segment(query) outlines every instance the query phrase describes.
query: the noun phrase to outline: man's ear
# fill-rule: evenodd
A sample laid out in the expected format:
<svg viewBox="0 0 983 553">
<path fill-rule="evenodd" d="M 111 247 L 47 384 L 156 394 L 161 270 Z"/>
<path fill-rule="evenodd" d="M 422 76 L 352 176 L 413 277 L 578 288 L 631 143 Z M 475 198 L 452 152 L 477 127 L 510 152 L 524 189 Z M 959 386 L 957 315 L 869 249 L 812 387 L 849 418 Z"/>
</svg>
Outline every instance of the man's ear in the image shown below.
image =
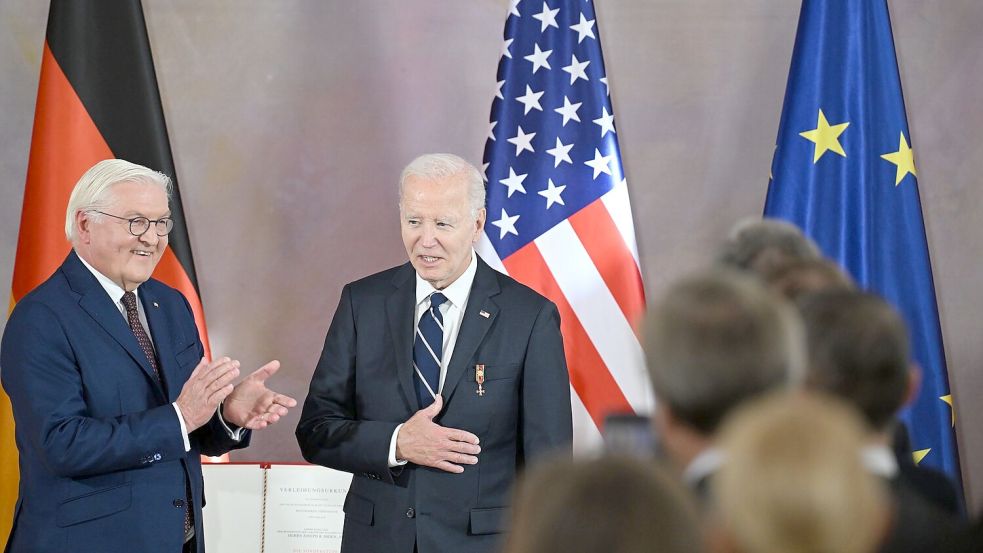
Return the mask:
<svg viewBox="0 0 983 553">
<path fill-rule="evenodd" d="M 483 207 L 478 211 L 475 223 L 475 230 L 473 239 L 473 243 L 476 243 L 480 237 L 486 220 L 486 209 Z"/>
<path fill-rule="evenodd" d="M 91 214 L 83 210 L 80 210 L 76 212 L 74 221 L 77 240 L 81 243 L 88 244 L 91 238 L 91 231 L 90 227 L 92 222 L 92 218 Z"/>
<path fill-rule="evenodd" d="M 912 404 L 917 398 L 921 388 L 922 376 L 922 372 L 920 368 L 917 364 L 912 363 L 909 367 L 908 374 L 908 381 L 906 397 L 903 405 L 906 406 Z"/>
</svg>

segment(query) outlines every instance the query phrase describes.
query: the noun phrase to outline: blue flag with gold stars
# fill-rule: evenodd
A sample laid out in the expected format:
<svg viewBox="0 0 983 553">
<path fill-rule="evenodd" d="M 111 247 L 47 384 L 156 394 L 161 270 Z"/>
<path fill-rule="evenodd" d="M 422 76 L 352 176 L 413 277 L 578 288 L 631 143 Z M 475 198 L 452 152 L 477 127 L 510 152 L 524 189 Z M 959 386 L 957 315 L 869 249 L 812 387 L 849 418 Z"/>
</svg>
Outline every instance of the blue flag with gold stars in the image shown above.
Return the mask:
<svg viewBox="0 0 983 553">
<path fill-rule="evenodd" d="M 842 264 L 863 287 L 881 294 L 899 309 L 909 326 L 913 358 L 922 367 L 922 385 L 918 398 L 901 416 L 908 425 L 915 461 L 944 471 L 956 480 L 960 477 L 953 425 L 954 420 L 930 261 L 918 191 L 912 142 L 907 122 L 888 8 L 886 0 L 803 0 L 765 208 L 765 215 L 794 222 L 819 244 L 824 254 Z"/>
</svg>

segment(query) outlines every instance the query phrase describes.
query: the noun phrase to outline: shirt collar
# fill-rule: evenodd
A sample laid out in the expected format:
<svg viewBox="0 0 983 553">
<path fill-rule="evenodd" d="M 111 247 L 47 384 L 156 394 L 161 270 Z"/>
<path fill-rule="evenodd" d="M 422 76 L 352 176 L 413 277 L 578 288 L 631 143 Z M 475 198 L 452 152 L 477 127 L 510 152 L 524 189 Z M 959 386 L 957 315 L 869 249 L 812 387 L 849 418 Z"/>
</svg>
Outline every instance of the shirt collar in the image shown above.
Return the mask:
<svg viewBox="0 0 983 553">
<path fill-rule="evenodd" d="M 899 472 L 898 463 L 893 451 L 885 445 L 881 444 L 865 446 L 861 451 L 861 458 L 864 465 L 868 471 L 878 476 L 889 479 L 895 477 Z"/>
<path fill-rule="evenodd" d="M 719 449 L 711 446 L 700 452 L 689 464 L 685 469 L 682 476 L 683 480 L 689 485 L 694 485 L 701 480 L 713 474 L 722 467 L 724 460 L 723 452 Z"/>
<path fill-rule="evenodd" d="M 79 254 L 78 258 L 83 264 L 95 277 L 100 284 L 116 305 L 120 304 L 121 300 L 126 291 L 122 288 L 111 279 L 104 275 L 93 267 L 84 259 Z M 139 298 L 138 287 L 133 290 L 133 291 L 138 300 Z"/>
<path fill-rule="evenodd" d="M 473 283 L 476 274 L 477 264 L 477 257 L 476 253 L 472 248 L 471 255 L 471 260 L 465 271 L 453 282 L 442 290 L 440 290 L 452 305 L 457 307 L 463 309 Z M 431 284 L 422 278 L 416 273 L 416 305 L 420 305 L 424 301 L 428 299 L 431 294 L 437 291 Z"/>
</svg>

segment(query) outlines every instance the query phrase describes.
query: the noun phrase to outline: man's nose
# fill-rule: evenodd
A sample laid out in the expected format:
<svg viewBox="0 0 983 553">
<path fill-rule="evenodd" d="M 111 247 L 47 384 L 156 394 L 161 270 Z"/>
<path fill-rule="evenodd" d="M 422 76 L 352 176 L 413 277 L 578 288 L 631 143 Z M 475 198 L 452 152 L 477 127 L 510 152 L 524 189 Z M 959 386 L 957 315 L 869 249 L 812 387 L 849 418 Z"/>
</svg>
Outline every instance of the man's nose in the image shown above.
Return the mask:
<svg viewBox="0 0 983 553">
<path fill-rule="evenodd" d="M 433 225 L 424 225 L 422 230 L 421 241 L 423 246 L 428 247 L 432 247 L 437 244 L 436 235 L 436 227 Z"/>
<path fill-rule="evenodd" d="M 158 236 L 153 225 L 151 225 L 143 234 L 138 236 L 138 239 L 140 242 L 149 246 L 156 246 L 162 239 L 162 237 Z"/>
</svg>

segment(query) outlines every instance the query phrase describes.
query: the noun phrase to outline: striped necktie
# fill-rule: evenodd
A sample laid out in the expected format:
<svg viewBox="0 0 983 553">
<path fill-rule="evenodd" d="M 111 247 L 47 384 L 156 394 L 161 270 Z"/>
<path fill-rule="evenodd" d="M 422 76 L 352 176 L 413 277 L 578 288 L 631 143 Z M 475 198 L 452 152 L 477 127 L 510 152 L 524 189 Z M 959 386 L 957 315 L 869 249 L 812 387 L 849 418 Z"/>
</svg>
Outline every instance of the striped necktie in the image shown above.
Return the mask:
<svg viewBox="0 0 983 553">
<path fill-rule="evenodd" d="M 434 292 L 430 297 L 430 307 L 421 317 L 416 330 L 413 352 L 414 367 L 416 375 L 414 381 L 420 408 L 424 408 L 430 405 L 439 391 L 440 370 L 443 347 L 443 319 L 439 308 L 447 299 L 441 292 Z"/>
</svg>

